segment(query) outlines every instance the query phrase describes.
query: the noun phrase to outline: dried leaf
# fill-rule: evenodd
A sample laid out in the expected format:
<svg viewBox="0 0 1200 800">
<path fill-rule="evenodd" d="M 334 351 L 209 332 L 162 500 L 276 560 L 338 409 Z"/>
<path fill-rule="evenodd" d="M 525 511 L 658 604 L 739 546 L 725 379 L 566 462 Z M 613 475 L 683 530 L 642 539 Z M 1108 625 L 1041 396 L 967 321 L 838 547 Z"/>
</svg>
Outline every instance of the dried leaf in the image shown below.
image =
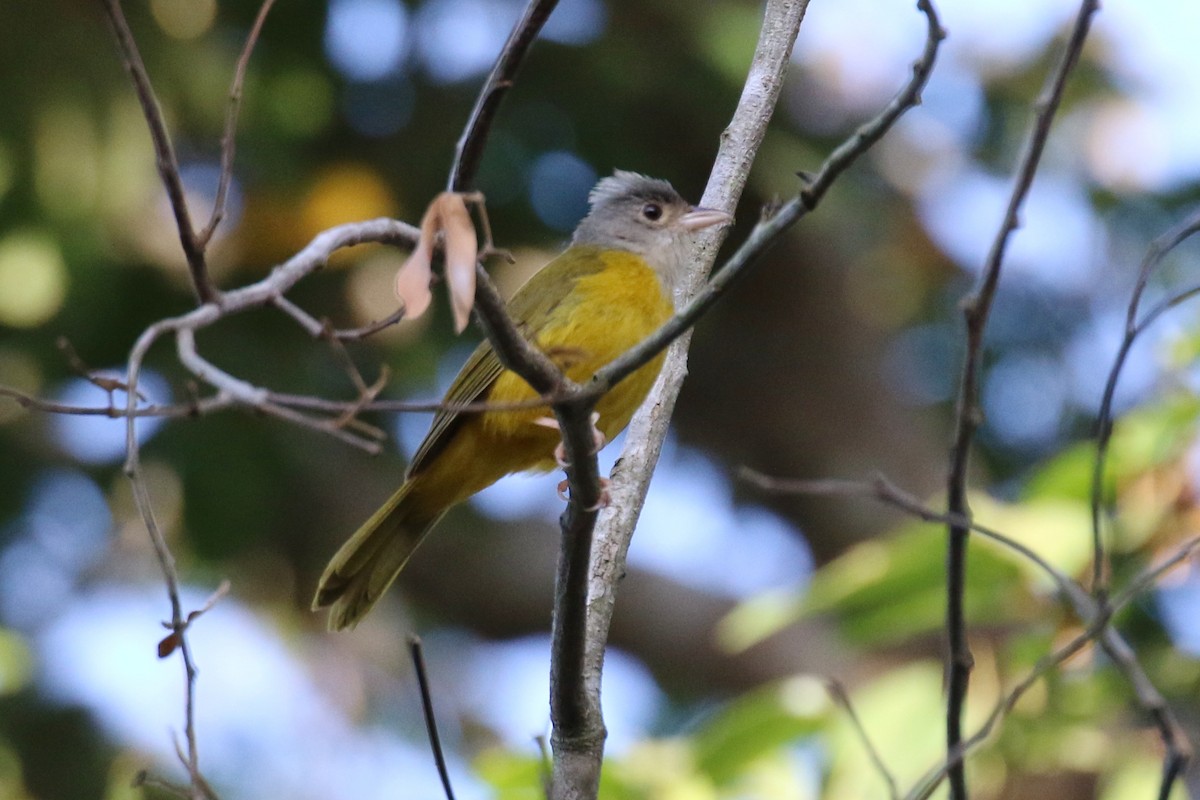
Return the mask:
<svg viewBox="0 0 1200 800">
<path fill-rule="evenodd" d="M 414 319 L 422 315 L 428 307 L 432 299 L 432 294 L 430 290 L 432 253 L 432 245 L 426 238 L 423 233 L 418 245 L 401 266 L 396 275 L 394 283 L 394 292 L 404 307 L 406 319 Z"/>
<path fill-rule="evenodd" d="M 416 247 L 397 273 L 394 286 L 396 295 L 405 306 L 405 317 L 411 319 L 419 316 L 429 307 L 432 297 L 429 287 L 432 276 L 432 259 L 438 236 L 442 234 L 444 241 L 446 278 L 457 333 L 467 326 L 475 295 L 475 269 L 478 256 L 478 245 L 474 226 L 462 194 L 446 192 L 439 195 L 431 202 L 421 220 L 421 233 Z"/>
<path fill-rule="evenodd" d="M 456 331 L 460 333 L 466 328 L 474 301 L 475 291 L 476 264 L 478 259 L 478 245 L 474 225 L 462 196 L 454 193 L 443 193 L 435 202 L 439 207 L 442 227 L 445 232 L 445 271 Z"/>
<path fill-rule="evenodd" d="M 178 632 L 174 632 L 163 638 L 158 644 L 157 653 L 159 658 L 162 659 L 168 657 L 178 648 L 181 643 L 181 638 Z"/>
</svg>

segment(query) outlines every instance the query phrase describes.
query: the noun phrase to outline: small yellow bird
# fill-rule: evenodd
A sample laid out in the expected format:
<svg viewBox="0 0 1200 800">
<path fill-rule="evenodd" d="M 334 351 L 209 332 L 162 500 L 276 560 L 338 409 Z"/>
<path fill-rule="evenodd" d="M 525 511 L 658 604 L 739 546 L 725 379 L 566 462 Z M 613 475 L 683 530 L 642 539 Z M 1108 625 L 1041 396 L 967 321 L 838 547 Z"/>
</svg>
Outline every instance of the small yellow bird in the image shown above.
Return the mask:
<svg viewBox="0 0 1200 800">
<path fill-rule="evenodd" d="M 654 332 L 673 314 L 673 291 L 684 270 L 695 231 L 732 220 L 726 212 L 690 206 L 667 182 L 620 170 L 599 182 L 589 195 L 590 211 L 575 230 L 570 246 L 531 278 L 508 303 L 508 312 L 530 339 L 576 382 L 585 383 L 596 371 Z M 330 607 L 330 629 L 354 627 L 392 583 L 424 537 L 447 510 L 509 474 L 528 470 L 551 471 L 559 433 L 541 423 L 552 413 L 546 406 L 515 410 L 494 410 L 476 413 L 440 410 L 410 464 L 404 483 L 338 551 L 322 575 L 312 608 Z M 519 375 L 505 369 L 486 340 L 471 355 L 444 396 L 447 405 L 486 401 L 500 404 L 532 400 L 537 395 Z M 598 401 L 596 427 L 608 441 L 623 430 L 655 381 L 663 362 L 662 354 L 624 379 Z"/>
</svg>

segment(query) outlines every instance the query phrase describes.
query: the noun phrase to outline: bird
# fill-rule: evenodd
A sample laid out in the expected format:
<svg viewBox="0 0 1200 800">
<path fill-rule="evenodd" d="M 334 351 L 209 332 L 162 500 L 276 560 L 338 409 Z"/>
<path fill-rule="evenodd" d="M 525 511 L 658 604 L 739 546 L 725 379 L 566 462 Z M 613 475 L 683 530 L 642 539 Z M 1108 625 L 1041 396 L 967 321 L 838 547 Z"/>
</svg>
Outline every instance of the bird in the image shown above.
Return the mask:
<svg viewBox="0 0 1200 800">
<path fill-rule="evenodd" d="M 575 230 L 567 248 L 535 274 L 511 297 L 506 309 L 521 331 L 575 382 L 585 383 L 594 373 L 657 330 L 675 311 L 673 297 L 687 267 L 691 246 L 699 231 L 733 221 L 730 213 L 688 204 L 669 182 L 618 169 L 595 185 L 588 195 L 589 210 Z M 504 368 L 486 339 L 469 357 L 450 386 L 426 436 L 412 458 L 401 486 L 338 550 L 321 576 L 312 609 L 329 608 L 329 626 L 333 631 L 354 627 L 393 583 L 415 550 L 447 510 L 507 475 L 527 471 L 551 472 L 558 463 L 560 432 L 545 423 L 553 417 L 548 406 L 466 412 L 453 408 L 468 403 L 516 404 L 539 396 L 519 375 Z M 599 445 L 621 433 L 646 396 L 663 366 L 661 353 L 613 387 L 597 401 L 593 419 Z"/>
</svg>

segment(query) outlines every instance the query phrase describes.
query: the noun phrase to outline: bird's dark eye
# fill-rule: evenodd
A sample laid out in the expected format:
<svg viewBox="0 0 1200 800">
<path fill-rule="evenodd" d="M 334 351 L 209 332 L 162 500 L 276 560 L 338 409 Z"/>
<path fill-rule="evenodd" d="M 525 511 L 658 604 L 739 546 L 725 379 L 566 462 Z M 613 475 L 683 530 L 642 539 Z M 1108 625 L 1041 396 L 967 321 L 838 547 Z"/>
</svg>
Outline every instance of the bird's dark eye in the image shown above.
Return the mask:
<svg viewBox="0 0 1200 800">
<path fill-rule="evenodd" d="M 657 221 L 662 215 L 663 211 L 661 206 L 655 203 L 646 203 L 641 210 L 643 217 L 650 221 Z"/>
</svg>

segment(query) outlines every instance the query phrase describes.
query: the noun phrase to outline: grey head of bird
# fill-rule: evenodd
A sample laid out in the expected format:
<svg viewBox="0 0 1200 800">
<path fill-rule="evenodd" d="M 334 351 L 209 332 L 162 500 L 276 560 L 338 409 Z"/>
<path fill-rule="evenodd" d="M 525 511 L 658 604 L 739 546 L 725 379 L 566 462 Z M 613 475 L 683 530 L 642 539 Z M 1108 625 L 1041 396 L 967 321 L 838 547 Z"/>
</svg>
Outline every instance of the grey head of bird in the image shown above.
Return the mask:
<svg viewBox="0 0 1200 800">
<path fill-rule="evenodd" d="M 585 244 L 629 251 L 641 256 L 657 271 L 669 291 L 673 291 L 684 271 L 695 232 L 711 226 L 731 222 L 733 218 L 725 212 L 691 205 L 666 181 L 623 170 L 616 170 L 613 175 L 600 180 L 589 194 L 590 212 L 577 226 L 571 244 Z"/>
</svg>

